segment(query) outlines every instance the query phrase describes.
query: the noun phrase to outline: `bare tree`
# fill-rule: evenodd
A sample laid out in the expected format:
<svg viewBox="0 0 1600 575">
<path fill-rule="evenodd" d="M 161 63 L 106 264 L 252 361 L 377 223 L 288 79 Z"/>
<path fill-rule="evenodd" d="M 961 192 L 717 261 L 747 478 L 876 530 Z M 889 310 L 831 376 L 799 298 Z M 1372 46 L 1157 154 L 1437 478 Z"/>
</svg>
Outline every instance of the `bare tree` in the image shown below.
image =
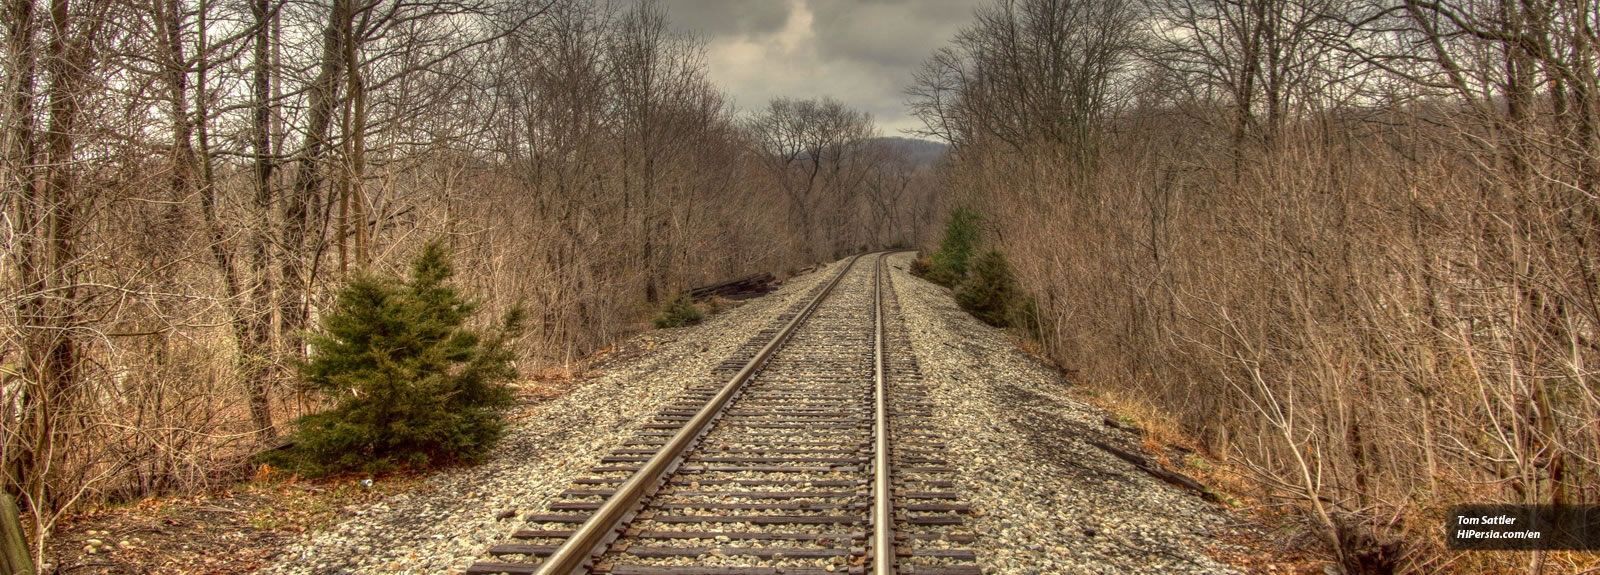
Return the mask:
<svg viewBox="0 0 1600 575">
<path fill-rule="evenodd" d="M 929 133 L 957 144 L 947 175 L 956 204 L 989 209 L 985 241 L 1005 251 L 1040 312 L 1042 348 L 1111 398 L 1146 413 L 1166 413 L 1214 454 L 1247 469 L 1269 499 L 1293 503 L 1346 572 L 1438 568 L 1441 542 L 1404 537 L 1404 525 L 1427 516 L 1423 510 L 1467 500 L 1527 503 L 1594 502 L 1600 494 L 1582 480 L 1600 473 L 1593 423 L 1600 404 L 1592 390 L 1597 364 L 1588 330 L 1600 323 L 1596 312 L 1594 154 L 1596 11 L 1576 2 L 1368 2 L 1155 0 L 1146 4 L 1119 71 L 1111 74 L 1091 146 L 1061 146 L 1050 127 L 1077 122 L 1073 106 L 1040 106 L 1042 71 L 1003 81 L 1058 37 L 1074 37 L 1073 19 L 1045 19 L 1046 3 L 998 2 L 923 67 L 909 93 Z M 1541 572 L 1560 554 L 1473 557 L 1453 569 Z M 1092 42 L 1067 43 L 1064 61 L 1087 59 Z M 1072 9 L 1092 14 L 1116 4 L 1089 2 Z"/>
<path fill-rule="evenodd" d="M 1040 142 L 1086 151 L 1082 161 L 1089 162 L 1097 131 L 1113 103 L 1114 82 L 1131 61 L 1136 19 L 1135 5 L 1125 1 L 1070 2 L 1063 0 L 1007 0 L 985 5 L 975 12 L 976 22 L 959 33 L 950 47 L 939 51 L 916 72 L 914 84 L 907 90 L 913 112 L 926 123 L 923 135 L 942 138 L 959 146 L 984 139 L 1001 142 L 1017 151 Z"/>
<path fill-rule="evenodd" d="M 866 177 L 875 167 L 868 140 L 876 135 L 871 117 L 830 98 L 819 100 L 795 100 L 781 98 L 771 101 L 766 109 L 749 121 L 748 128 L 756 139 L 762 161 L 788 200 L 791 216 L 798 224 L 799 252 L 816 261 L 854 248 L 851 238 L 835 235 L 825 240 L 819 236 L 823 227 L 830 230 L 848 229 L 856 214 L 857 202 Z"/>
<path fill-rule="evenodd" d="M 78 504 L 201 490 L 246 475 L 251 456 L 296 416 L 325 406 L 291 386 L 287 367 L 303 352 L 302 339 L 345 274 L 398 268 L 429 239 L 447 237 L 466 284 L 496 313 L 525 300 L 535 319 L 523 366 L 582 368 L 582 358 L 637 330 L 660 303 L 691 286 L 764 270 L 783 272 L 823 256 L 883 241 L 894 194 L 868 202 L 868 180 L 907 189 L 908 181 L 874 178 L 870 119 L 833 101 L 806 131 L 816 192 L 808 241 L 792 239 L 785 195 L 752 134 L 707 78 L 701 42 L 672 32 L 665 3 L 612 4 L 585 0 L 421 3 L 375 0 L 215 2 L 211 0 L 55 1 L 6 1 L 0 60 L 0 180 L 5 314 L 0 335 L 0 483 L 33 516 L 35 551 L 43 549 L 55 521 Z"/>
</svg>

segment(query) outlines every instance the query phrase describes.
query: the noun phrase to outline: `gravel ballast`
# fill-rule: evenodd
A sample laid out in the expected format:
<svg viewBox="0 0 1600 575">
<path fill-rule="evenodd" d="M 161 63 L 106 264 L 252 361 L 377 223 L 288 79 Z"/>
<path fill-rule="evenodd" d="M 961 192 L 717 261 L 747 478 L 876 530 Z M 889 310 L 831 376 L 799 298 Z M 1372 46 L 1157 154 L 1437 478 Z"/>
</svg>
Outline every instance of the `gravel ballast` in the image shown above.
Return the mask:
<svg viewBox="0 0 1600 575">
<path fill-rule="evenodd" d="M 1127 446 L 1130 440 L 1101 425 L 1108 413 L 1070 398 L 1066 381 L 1052 368 L 1020 351 L 1004 331 L 987 326 L 956 308 L 948 290 L 905 273 L 911 254 L 890 257 L 892 284 L 942 432 L 948 438 L 945 459 L 959 471 L 960 499 L 974 507 L 963 530 L 979 536 L 971 545 L 985 574 L 1103 573 L 1238 573 L 1202 552 L 1229 518 L 1194 494 L 1158 481 L 1086 442 L 1092 440 Z M 776 292 L 712 317 L 699 326 L 642 333 L 619 347 L 628 358 L 607 361 L 599 374 L 563 397 L 521 408 L 506 437 L 485 464 L 441 472 L 427 479 L 421 488 L 345 510 L 345 518 L 330 529 L 306 535 L 277 558 L 266 573 L 459 573 L 491 545 L 506 542 L 523 514 L 542 512 L 569 483 L 632 435 L 686 386 L 720 381 L 712 370 L 760 330 L 777 327 L 777 316 L 838 270 L 837 263 L 788 281 Z"/>
<path fill-rule="evenodd" d="M 1122 444 L 1127 439 L 1111 437 L 1101 423 L 1110 413 L 1071 399 L 1065 380 L 1052 368 L 1021 351 L 1003 330 L 987 326 L 959 309 L 947 289 L 907 274 L 911 254 L 891 256 L 893 281 L 910 339 L 948 442 L 946 458 L 958 470 L 963 499 L 975 506 L 968 527 L 979 536 L 973 547 L 986 574 L 1103 573 L 1235 573 L 1239 570 L 1216 562 L 1201 551 L 1213 541 L 1209 533 L 1226 523 L 1228 518 L 1200 498 L 1159 481 L 1086 442 L 1090 439 Z"/>
<path fill-rule="evenodd" d="M 815 284 L 830 278 L 838 270 L 836 263 L 788 280 L 776 292 L 712 316 L 698 326 L 640 333 L 617 347 L 628 358 L 601 362 L 596 376 L 562 397 L 517 409 L 505 436 L 484 464 L 441 472 L 427 479 L 422 487 L 373 503 L 344 509 L 345 519 L 328 529 L 312 533 L 293 543 L 264 574 L 453 573 L 468 567 L 488 546 L 505 541 L 519 521 L 510 517 L 542 510 L 568 483 L 637 431 L 658 409 L 689 384 L 713 382 L 712 369 L 762 329 L 772 327 L 790 304 L 802 300 Z"/>
</svg>

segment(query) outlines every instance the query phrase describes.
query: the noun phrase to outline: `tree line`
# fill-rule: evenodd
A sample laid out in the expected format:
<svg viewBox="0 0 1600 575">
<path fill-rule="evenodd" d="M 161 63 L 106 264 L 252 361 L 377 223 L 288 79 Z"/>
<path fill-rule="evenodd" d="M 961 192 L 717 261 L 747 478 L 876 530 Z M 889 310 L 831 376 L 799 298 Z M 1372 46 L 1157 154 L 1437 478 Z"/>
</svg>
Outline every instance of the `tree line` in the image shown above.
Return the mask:
<svg viewBox="0 0 1600 575">
<path fill-rule="evenodd" d="M 1043 350 L 1100 393 L 1162 410 L 1211 452 L 1250 472 L 1262 506 L 1290 505 L 1348 572 L 1577 571 L 1593 563 L 1567 552 L 1443 554 L 1444 507 L 1457 502 L 1572 503 L 1600 501 L 1600 342 L 1600 277 L 1600 86 L 1596 82 L 1600 9 L 1584 0 L 999 0 L 980 8 L 973 23 L 923 64 L 907 94 L 927 133 L 954 144 L 948 180 L 957 205 L 979 213 L 984 244 L 1005 252 L 1033 304 Z"/>
<path fill-rule="evenodd" d="M 338 284 L 355 273 L 396 271 L 434 239 L 452 254 L 460 283 L 494 317 L 522 302 L 528 331 L 516 355 L 524 372 L 564 364 L 605 348 L 641 326 L 651 312 L 690 286 L 762 270 L 782 272 L 867 247 L 917 242 L 933 210 L 929 171 L 879 139 L 871 117 L 832 100 L 776 100 L 742 113 L 706 76 L 703 42 L 673 30 L 664 4 L 580 0 L 413 2 L 389 0 L 12 0 L 5 3 L 0 114 L 4 319 L 0 364 L 0 484 L 20 501 L 38 551 L 57 518 L 77 505 L 208 488 L 230 480 L 290 419 L 328 405 L 290 375 Z"/>
</svg>

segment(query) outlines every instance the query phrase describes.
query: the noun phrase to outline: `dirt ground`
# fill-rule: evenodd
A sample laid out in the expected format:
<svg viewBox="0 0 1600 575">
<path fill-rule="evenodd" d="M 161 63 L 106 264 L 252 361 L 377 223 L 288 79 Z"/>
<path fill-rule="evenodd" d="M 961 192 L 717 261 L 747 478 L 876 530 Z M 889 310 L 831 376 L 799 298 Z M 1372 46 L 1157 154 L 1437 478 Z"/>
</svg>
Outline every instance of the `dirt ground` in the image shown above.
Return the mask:
<svg viewBox="0 0 1600 575">
<path fill-rule="evenodd" d="M 301 533 L 328 525 L 359 503 L 374 500 L 419 485 L 418 478 L 398 475 L 376 479 L 369 488 L 361 484 L 364 477 L 341 477 L 312 482 L 265 479 L 240 484 L 227 491 L 203 496 L 150 498 L 131 505 L 102 508 L 71 516 L 59 525 L 48 546 L 45 574 L 143 574 L 148 573 L 247 574 L 262 566 Z"/>
</svg>

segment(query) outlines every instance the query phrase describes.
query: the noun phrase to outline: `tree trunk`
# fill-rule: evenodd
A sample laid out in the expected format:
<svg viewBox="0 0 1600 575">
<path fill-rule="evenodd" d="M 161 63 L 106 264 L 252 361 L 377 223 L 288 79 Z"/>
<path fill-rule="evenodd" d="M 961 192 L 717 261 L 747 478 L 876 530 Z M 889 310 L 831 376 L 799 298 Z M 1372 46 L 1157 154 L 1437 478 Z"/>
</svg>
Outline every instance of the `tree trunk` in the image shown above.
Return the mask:
<svg viewBox="0 0 1600 575">
<path fill-rule="evenodd" d="M 297 332 L 305 328 L 308 313 L 310 289 L 314 279 L 308 275 L 306 240 L 309 230 L 319 228 L 312 220 L 320 212 L 316 208 L 321 202 L 320 193 L 324 178 L 325 159 L 329 149 L 329 131 L 338 101 L 338 80 L 345 71 L 344 44 L 350 24 L 350 0 L 336 0 L 330 8 L 328 24 L 324 31 L 324 44 L 320 71 L 309 92 L 309 105 L 306 136 L 296 162 L 295 178 L 284 207 L 281 237 L 283 256 L 281 263 L 280 334 L 286 351 L 294 357 L 304 353 Z"/>
<path fill-rule="evenodd" d="M 15 80 L 21 88 L 13 101 L 8 132 L 17 175 L 7 180 L 18 182 L 15 225 L 19 228 L 16 278 L 21 289 L 17 313 L 23 381 L 15 444 L 18 452 L 7 451 L 7 471 L 21 483 L 17 490 L 36 517 L 51 515 L 66 497 L 54 480 L 61 456 L 57 447 L 66 443 L 71 430 L 63 429 L 64 415 L 71 412 L 81 392 L 79 377 L 83 320 L 80 289 L 79 218 L 89 199 L 75 186 L 75 137 L 83 87 L 93 64 L 94 39 L 103 20 L 104 3 L 84 7 L 84 22 L 76 26 L 66 0 L 54 0 L 49 9 L 49 32 L 42 69 L 47 75 L 47 128 L 42 134 L 34 133 L 32 122 L 33 77 L 38 71 L 31 47 L 17 46 L 18 41 L 32 44 L 35 34 L 33 5 L 25 0 L 13 3 L 7 13 L 20 19 L 12 24 L 14 47 L 19 58 L 13 68 L 30 76 Z M 50 523 L 35 521 L 35 545 L 42 541 Z"/>
<path fill-rule="evenodd" d="M 20 520 L 18 508 L 9 493 L 0 491 L 0 572 L 9 575 L 34 575 L 34 564 L 30 558 Z"/>
<path fill-rule="evenodd" d="M 195 63 L 199 81 L 195 88 L 196 120 L 191 120 L 188 108 L 187 62 L 183 54 L 182 25 L 182 5 L 176 0 L 170 0 L 153 10 L 160 38 L 166 42 L 168 88 L 173 109 L 172 118 L 173 139 L 171 153 L 172 175 L 170 182 L 174 198 L 185 198 L 196 191 L 210 244 L 209 249 L 222 281 L 225 297 L 224 302 L 239 350 L 240 374 L 245 379 L 252 420 L 258 432 L 267 439 L 275 435 L 261 367 L 262 343 L 257 338 L 266 331 L 258 327 L 268 319 L 245 308 L 242 285 L 227 242 L 228 231 L 217 215 L 215 183 L 212 176 L 208 140 L 204 135 L 208 114 L 206 83 L 209 70 L 204 37 L 197 36 L 199 54 Z M 200 158 L 196 157 L 192 142 L 196 123 L 202 132 Z M 204 29 L 207 21 L 207 5 L 201 3 L 197 29 Z M 197 189 L 195 170 L 201 171 Z"/>
</svg>

